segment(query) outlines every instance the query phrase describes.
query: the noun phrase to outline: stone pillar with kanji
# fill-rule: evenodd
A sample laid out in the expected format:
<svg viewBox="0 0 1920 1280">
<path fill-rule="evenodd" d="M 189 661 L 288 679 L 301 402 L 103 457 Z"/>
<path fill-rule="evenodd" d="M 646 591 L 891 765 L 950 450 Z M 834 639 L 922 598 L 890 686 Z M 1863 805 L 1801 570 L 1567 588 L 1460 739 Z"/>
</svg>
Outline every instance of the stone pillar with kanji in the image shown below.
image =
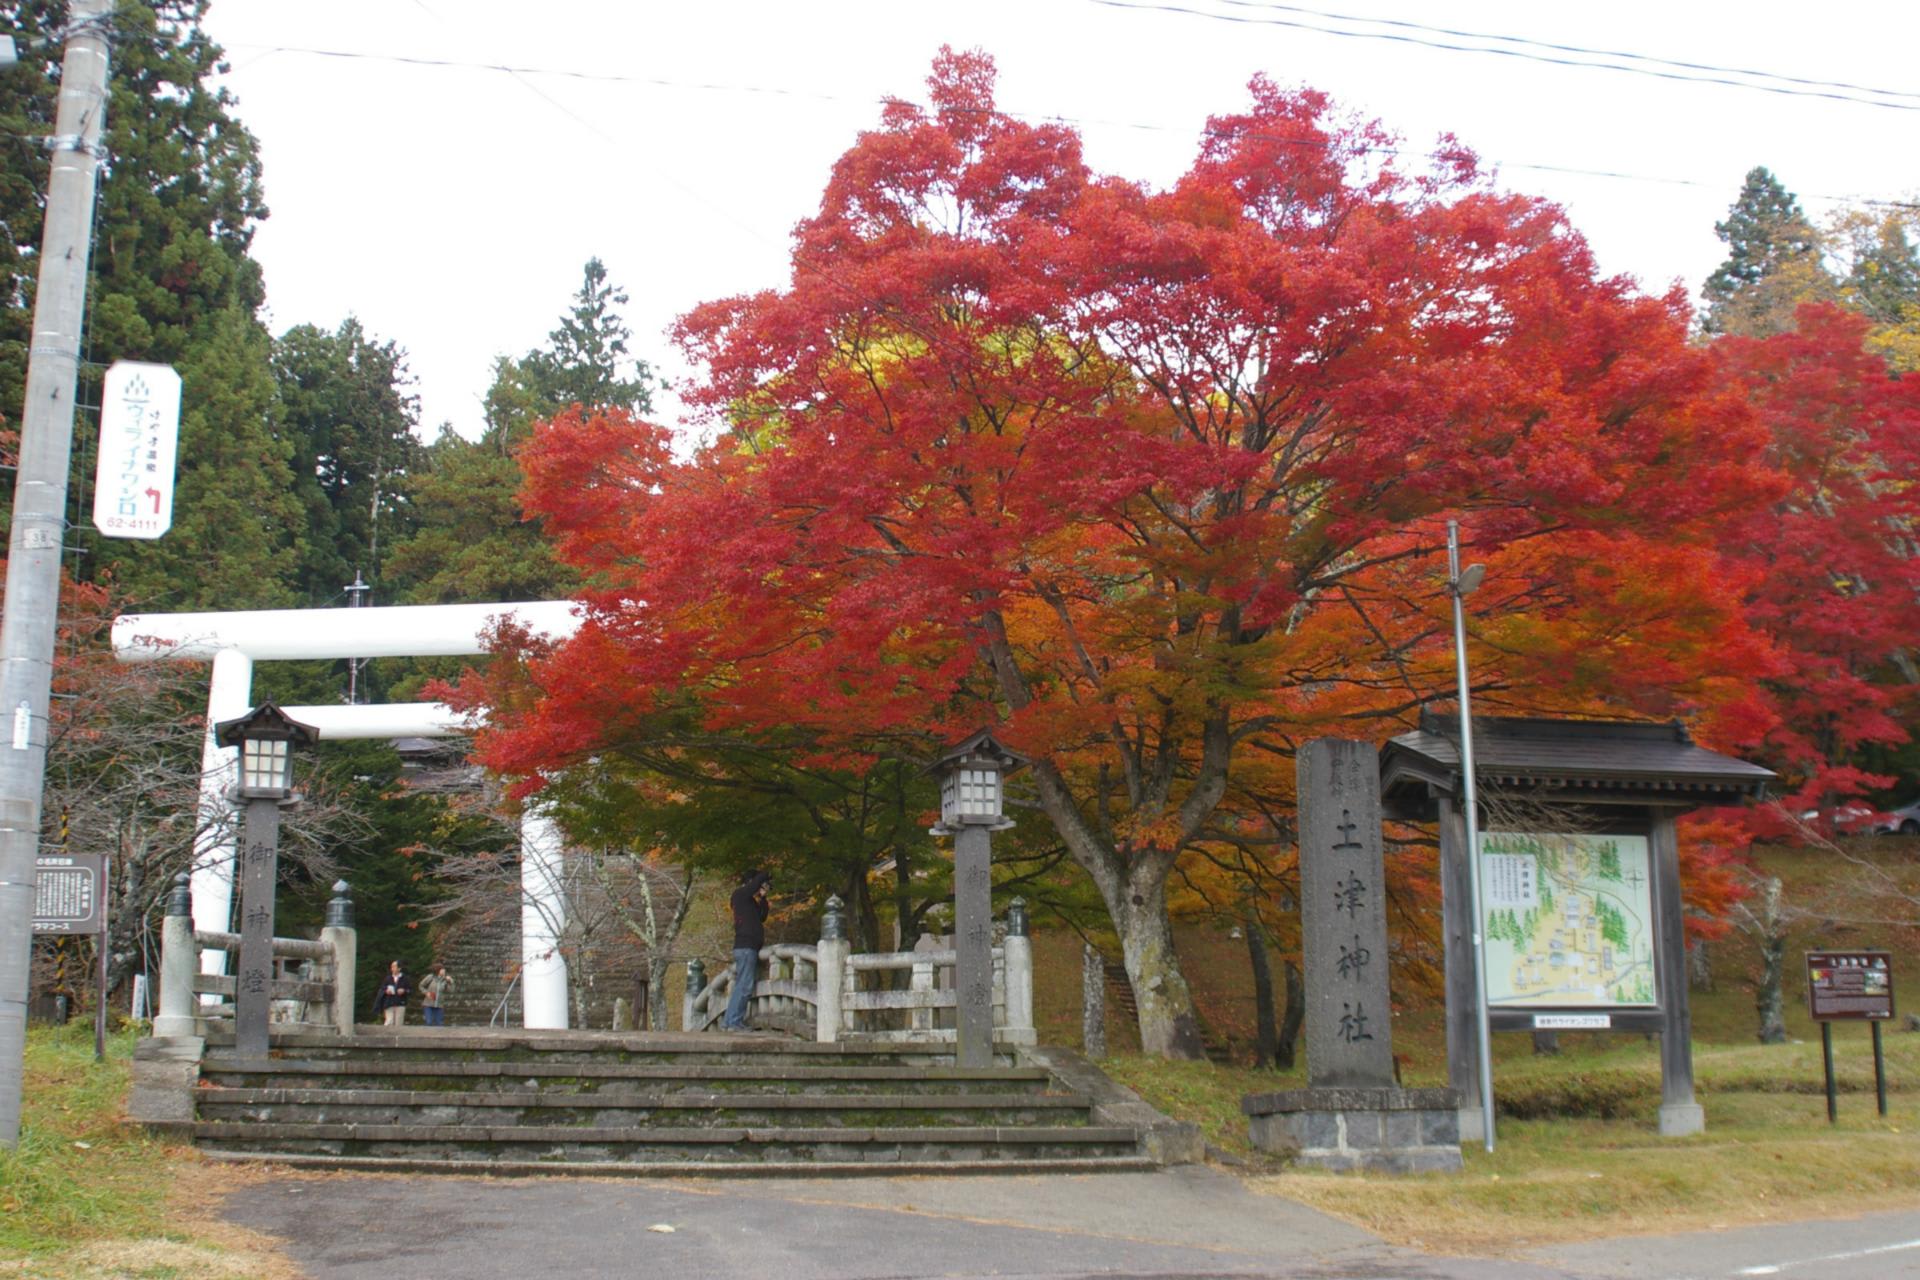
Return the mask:
<svg viewBox="0 0 1920 1280">
<path fill-rule="evenodd" d="M 1386 1086 L 1394 1083 L 1384 882 L 1378 787 L 1374 755 L 1368 744 L 1323 739 L 1307 744 L 1298 759 L 1300 861 L 1299 873 L 1304 945 L 1303 970 L 1307 999 L 1305 1019 L 1308 1083 L 1313 1087 Z"/>
<path fill-rule="evenodd" d="M 1448 1088 L 1403 1089 L 1395 1083 L 1379 774 L 1374 746 L 1363 742 L 1319 738 L 1304 745 L 1297 758 L 1299 864 L 1308 1088 L 1243 1097 L 1255 1145 L 1327 1168 L 1406 1172 L 1461 1169 L 1456 1093 Z"/>
</svg>

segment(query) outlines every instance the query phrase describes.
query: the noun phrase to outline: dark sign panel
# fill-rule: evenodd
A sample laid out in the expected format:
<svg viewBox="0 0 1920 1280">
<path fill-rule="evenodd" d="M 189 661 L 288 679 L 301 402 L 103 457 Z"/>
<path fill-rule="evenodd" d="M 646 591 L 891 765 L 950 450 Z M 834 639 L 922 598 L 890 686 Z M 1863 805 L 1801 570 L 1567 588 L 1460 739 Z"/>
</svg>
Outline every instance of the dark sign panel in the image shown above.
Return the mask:
<svg viewBox="0 0 1920 1280">
<path fill-rule="evenodd" d="M 92 934 L 105 932 L 105 920 L 102 894 L 103 876 L 103 858 L 98 855 L 42 854 L 36 858 L 36 897 L 32 931 L 41 934 Z"/>
<path fill-rule="evenodd" d="M 1817 1021 L 1856 1019 L 1890 1019 L 1894 1016 L 1891 953 L 1884 951 L 1819 951 L 1806 953 L 1810 1016 Z"/>
</svg>

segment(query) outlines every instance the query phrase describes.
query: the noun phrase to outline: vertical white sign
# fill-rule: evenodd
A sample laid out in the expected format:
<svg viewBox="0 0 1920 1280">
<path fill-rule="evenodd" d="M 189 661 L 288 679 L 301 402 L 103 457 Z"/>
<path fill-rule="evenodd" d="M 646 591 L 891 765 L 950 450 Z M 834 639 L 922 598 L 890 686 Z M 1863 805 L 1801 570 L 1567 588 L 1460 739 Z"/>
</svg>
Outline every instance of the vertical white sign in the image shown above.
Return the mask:
<svg viewBox="0 0 1920 1280">
<path fill-rule="evenodd" d="M 103 387 L 93 520 L 97 530 L 109 537 L 156 539 L 170 529 L 174 494 L 181 387 L 180 377 L 170 366 L 120 361 L 109 368 Z"/>
</svg>

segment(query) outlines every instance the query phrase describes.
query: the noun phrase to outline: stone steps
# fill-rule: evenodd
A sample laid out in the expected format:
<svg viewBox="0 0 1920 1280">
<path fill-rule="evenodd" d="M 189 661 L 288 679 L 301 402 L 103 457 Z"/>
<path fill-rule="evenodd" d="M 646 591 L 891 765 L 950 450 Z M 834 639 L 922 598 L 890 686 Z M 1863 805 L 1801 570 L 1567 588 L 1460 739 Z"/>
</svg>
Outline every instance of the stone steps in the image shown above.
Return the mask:
<svg viewBox="0 0 1920 1280">
<path fill-rule="evenodd" d="M 709 1126 L 744 1127 L 848 1127 L 883 1117 L 890 1126 L 963 1125 L 982 1126 L 1087 1124 L 1091 1103 L 1085 1096 L 1033 1094 L 879 1094 L 852 1096 L 683 1092 L 662 1094 L 612 1090 L 589 1093 L 497 1090 L 484 1092 L 258 1088 L 212 1088 L 197 1094 L 198 1113 L 203 1121 L 381 1125 L 413 1123 L 494 1126 L 514 1124 L 622 1128 Z"/>
<path fill-rule="evenodd" d="M 1003 1176 L 1012 1173 L 1028 1175 L 1150 1172 L 1163 1167 L 1156 1159 L 1141 1155 L 1107 1156 L 1081 1155 L 1071 1159 L 1014 1158 L 986 1161 L 886 1161 L 811 1160 L 800 1164 L 775 1160 L 755 1162 L 720 1160 L 689 1162 L 682 1160 L 660 1161 L 473 1160 L 423 1158 L 415 1156 L 341 1156 L 307 1153 L 260 1153 L 207 1150 L 209 1158 L 227 1163 L 258 1164 L 323 1171 L 357 1171 L 436 1175 L 632 1177 L 636 1178 L 739 1177 L 952 1176 L 973 1173 Z"/>
<path fill-rule="evenodd" d="M 172 1098 L 137 1096 L 173 1129 L 218 1158 L 283 1160 L 319 1167 L 519 1171 L 751 1170 L 814 1174 L 833 1171 L 1098 1170 L 1152 1168 L 1156 1153 L 1147 1131 L 1161 1119 L 1084 1063 L 1065 1068 L 1038 1050 L 1007 1048 L 989 1068 L 959 1068 L 951 1046 L 808 1042 L 765 1035 L 527 1032 L 470 1033 L 404 1028 L 343 1038 L 298 1032 L 275 1037 L 270 1057 L 241 1057 L 219 1033 L 176 1071 L 190 1072 L 191 1087 Z M 172 1050 L 157 1042 L 150 1052 L 156 1074 Z"/>
<path fill-rule="evenodd" d="M 300 1031 L 272 1036 L 273 1050 L 283 1058 L 358 1062 L 621 1063 L 667 1066 L 742 1066 L 776 1062 L 794 1066 L 837 1066 L 952 1067 L 954 1054 L 950 1046 L 905 1046 L 885 1043 L 847 1042 L 823 1045 L 769 1033 L 726 1034 L 526 1032 L 484 1034 L 422 1028 L 393 1031 L 358 1030 L 350 1039 Z M 234 1062 L 232 1033 L 214 1028 L 206 1036 L 209 1062 Z M 995 1065 L 1014 1066 L 1014 1048 L 996 1045 Z"/>
<path fill-rule="evenodd" d="M 679 1164 L 719 1161 L 748 1164 L 774 1162 L 800 1167 L 820 1162 L 859 1163 L 1022 1161 L 1137 1156 L 1140 1134 L 1130 1127 L 1079 1126 L 731 1127 L 642 1128 L 557 1125 L 477 1125 L 273 1123 L 200 1121 L 189 1127 L 195 1144 L 209 1151 L 479 1161 L 653 1162 Z"/>
<path fill-rule="evenodd" d="M 774 1062 L 706 1065 L 670 1065 L 624 1062 L 563 1062 L 410 1061 L 292 1058 L 243 1061 L 227 1055 L 209 1055 L 201 1064 L 201 1081 L 222 1087 L 419 1090 L 474 1092 L 557 1088 L 585 1094 L 623 1088 L 651 1088 L 657 1091 L 841 1094 L 872 1092 L 878 1085 L 893 1093 L 1047 1093 L 1052 1077 L 1043 1067 L 1001 1067 L 971 1070 L 948 1067 L 782 1065 Z"/>
</svg>

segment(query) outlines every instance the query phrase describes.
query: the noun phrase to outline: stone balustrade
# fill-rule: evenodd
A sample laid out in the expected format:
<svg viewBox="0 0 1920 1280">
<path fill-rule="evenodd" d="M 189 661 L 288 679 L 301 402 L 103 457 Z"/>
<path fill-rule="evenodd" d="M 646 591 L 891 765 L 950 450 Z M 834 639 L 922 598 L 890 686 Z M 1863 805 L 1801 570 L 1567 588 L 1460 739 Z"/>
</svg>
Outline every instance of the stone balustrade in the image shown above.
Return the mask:
<svg viewBox="0 0 1920 1280">
<path fill-rule="evenodd" d="M 276 1026 L 289 1030 L 320 1030 L 348 1036 L 353 1033 L 357 948 L 357 935 L 347 883 L 338 881 L 318 940 L 274 938 L 272 947 L 277 972 L 293 961 L 298 971 L 273 978 L 270 988 Z M 207 949 L 238 951 L 239 935 L 220 931 L 196 931 L 192 925 L 190 877 L 176 875 L 163 923 L 159 1009 L 152 1028 L 156 1037 L 204 1036 L 207 1018 L 230 1016 L 236 981 L 232 976 L 200 973 L 200 953 Z"/>
<path fill-rule="evenodd" d="M 925 940 L 913 951 L 854 954 L 845 933 L 844 905 L 836 895 L 828 901 L 819 941 L 813 945 L 777 944 L 763 948 L 748 1015 L 750 1026 L 784 1030 L 825 1043 L 865 1041 L 907 1044 L 953 1043 L 957 951 Z M 1034 1044 L 1031 943 L 1024 900 L 1016 898 L 1010 906 L 1004 942 L 992 949 L 995 1040 L 1003 1043 Z M 717 1029 L 731 996 L 734 977 L 731 964 L 709 980 L 703 960 L 689 961 L 681 1026 L 689 1032 Z M 838 981 L 822 981 L 822 975 L 837 975 Z M 908 975 L 903 989 L 895 975 Z"/>
</svg>

